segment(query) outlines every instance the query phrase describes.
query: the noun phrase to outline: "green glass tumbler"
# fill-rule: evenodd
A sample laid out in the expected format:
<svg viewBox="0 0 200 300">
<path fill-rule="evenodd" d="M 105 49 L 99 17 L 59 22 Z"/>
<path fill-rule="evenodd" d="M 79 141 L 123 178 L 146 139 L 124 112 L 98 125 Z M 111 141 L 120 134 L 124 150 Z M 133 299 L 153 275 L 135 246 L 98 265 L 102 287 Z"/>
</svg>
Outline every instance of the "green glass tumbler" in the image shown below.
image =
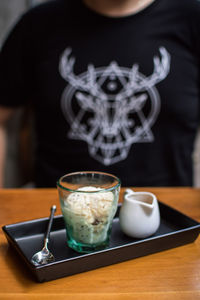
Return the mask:
<svg viewBox="0 0 200 300">
<path fill-rule="evenodd" d="M 63 176 L 58 180 L 57 185 L 61 208 L 66 228 L 67 240 L 68 246 L 78 252 L 85 253 L 89 253 L 100 250 L 105 249 L 109 244 L 113 218 L 114 218 L 117 208 L 121 183 L 119 178 L 111 174 L 100 172 L 87 171 L 89 172 L 77 172 L 68 174 Z"/>
</svg>

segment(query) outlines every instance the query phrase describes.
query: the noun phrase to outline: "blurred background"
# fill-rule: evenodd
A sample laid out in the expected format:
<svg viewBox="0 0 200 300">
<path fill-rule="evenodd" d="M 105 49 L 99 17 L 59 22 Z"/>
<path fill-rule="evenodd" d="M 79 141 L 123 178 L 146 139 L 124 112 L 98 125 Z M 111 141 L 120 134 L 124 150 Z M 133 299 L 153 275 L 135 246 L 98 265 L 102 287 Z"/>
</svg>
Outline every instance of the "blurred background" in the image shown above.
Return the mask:
<svg viewBox="0 0 200 300">
<path fill-rule="evenodd" d="M 19 109 L 15 117 L 9 122 L 8 131 L 8 146 L 6 162 L 5 177 L 5 187 L 31 187 L 33 186 L 31 173 L 33 161 L 34 160 L 32 151 L 34 146 L 34 133 L 32 130 L 32 123 L 33 121 L 30 114 Z M 41 3 L 48 0 L 0 0 L 0 47 L 10 30 L 25 11 L 29 9 L 33 6 Z M 194 163 L 194 184 L 196 187 L 200 187 L 200 133 L 199 133 L 196 140 L 195 146 L 195 150 L 193 155 Z"/>
<path fill-rule="evenodd" d="M 8 124 L 8 146 L 7 153 L 5 175 L 5 187 L 32 187 L 32 167 L 33 161 L 32 152 L 32 148 L 30 148 L 34 146 L 34 133 L 32 129 L 32 121 L 31 114 L 27 114 L 27 111 L 19 109 L 16 114 Z M 9 32 L 24 12 L 25 12 L 33 6 L 41 3 L 47 0 L 0 0 L 0 47 L 7 36 Z"/>
</svg>

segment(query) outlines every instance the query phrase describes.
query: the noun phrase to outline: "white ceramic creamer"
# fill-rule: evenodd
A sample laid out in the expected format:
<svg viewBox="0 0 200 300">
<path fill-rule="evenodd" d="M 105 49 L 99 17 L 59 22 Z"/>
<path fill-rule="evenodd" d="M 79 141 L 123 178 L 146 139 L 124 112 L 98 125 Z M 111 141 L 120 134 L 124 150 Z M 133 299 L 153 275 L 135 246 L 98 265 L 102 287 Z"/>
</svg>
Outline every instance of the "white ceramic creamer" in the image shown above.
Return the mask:
<svg viewBox="0 0 200 300">
<path fill-rule="evenodd" d="M 157 199 L 155 195 L 149 192 L 135 192 L 130 189 L 126 189 L 124 197 L 124 200 L 121 207 L 119 215 L 120 226 L 122 231 L 129 236 L 136 238 L 144 238 L 153 235 L 157 230 L 160 224 L 160 215 L 158 203 Z"/>
</svg>

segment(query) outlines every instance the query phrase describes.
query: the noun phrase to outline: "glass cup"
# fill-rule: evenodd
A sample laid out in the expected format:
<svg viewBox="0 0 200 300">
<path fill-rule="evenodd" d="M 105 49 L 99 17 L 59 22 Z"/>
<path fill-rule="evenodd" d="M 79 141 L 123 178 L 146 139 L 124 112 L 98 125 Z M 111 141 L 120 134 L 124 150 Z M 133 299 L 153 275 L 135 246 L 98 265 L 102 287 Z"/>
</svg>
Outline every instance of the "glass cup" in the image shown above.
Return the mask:
<svg viewBox="0 0 200 300">
<path fill-rule="evenodd" d="M 112 226 L 112 222 L 116 212 L 118 203 L 120 187 L 121 184 L 119 179 L 113 175 L 100 172 L 75 172 L 77 173 L 72 173 L 62 176 L 57 183 L 57 187 L 63 216 L 66 227 L 67 239 L 68 246 L 78 252 L 84 253 L 88 253 L 106 248 L 109 244 L 110 235 Z"/>
</svg>

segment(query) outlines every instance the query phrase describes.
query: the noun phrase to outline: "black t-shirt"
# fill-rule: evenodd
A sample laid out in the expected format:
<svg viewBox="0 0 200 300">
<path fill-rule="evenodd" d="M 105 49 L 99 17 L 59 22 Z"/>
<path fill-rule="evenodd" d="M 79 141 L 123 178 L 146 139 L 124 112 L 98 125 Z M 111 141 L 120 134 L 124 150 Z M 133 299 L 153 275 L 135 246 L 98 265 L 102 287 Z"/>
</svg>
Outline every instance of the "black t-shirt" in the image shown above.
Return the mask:
<svg viewBox="0 0 200 300">
<path fill-rule="evenodd" d="M 31 103 L 34 111 L 37 137 L 36 158 L 36 185 L 41 186 L 55 186 L 58 178 L 68 172 L 86 170 L 92 170 L 110 172 L 120 177 L 124 186 L 188 186 L 193 184 L 192 156 L 194 140 L 199 122 L 200 109 L 199 105 L 200 13 L 200 2 L 196 0 L 157 0 L 138 13 L 124 17 L 107 17 L 94 12 L 88 8 L 79 0 L 56 0 L 36 7 L 24 15 L 11 32 L 2 49 L 0 56 L 0 105 L 15 107 Z"/>
</svg>

